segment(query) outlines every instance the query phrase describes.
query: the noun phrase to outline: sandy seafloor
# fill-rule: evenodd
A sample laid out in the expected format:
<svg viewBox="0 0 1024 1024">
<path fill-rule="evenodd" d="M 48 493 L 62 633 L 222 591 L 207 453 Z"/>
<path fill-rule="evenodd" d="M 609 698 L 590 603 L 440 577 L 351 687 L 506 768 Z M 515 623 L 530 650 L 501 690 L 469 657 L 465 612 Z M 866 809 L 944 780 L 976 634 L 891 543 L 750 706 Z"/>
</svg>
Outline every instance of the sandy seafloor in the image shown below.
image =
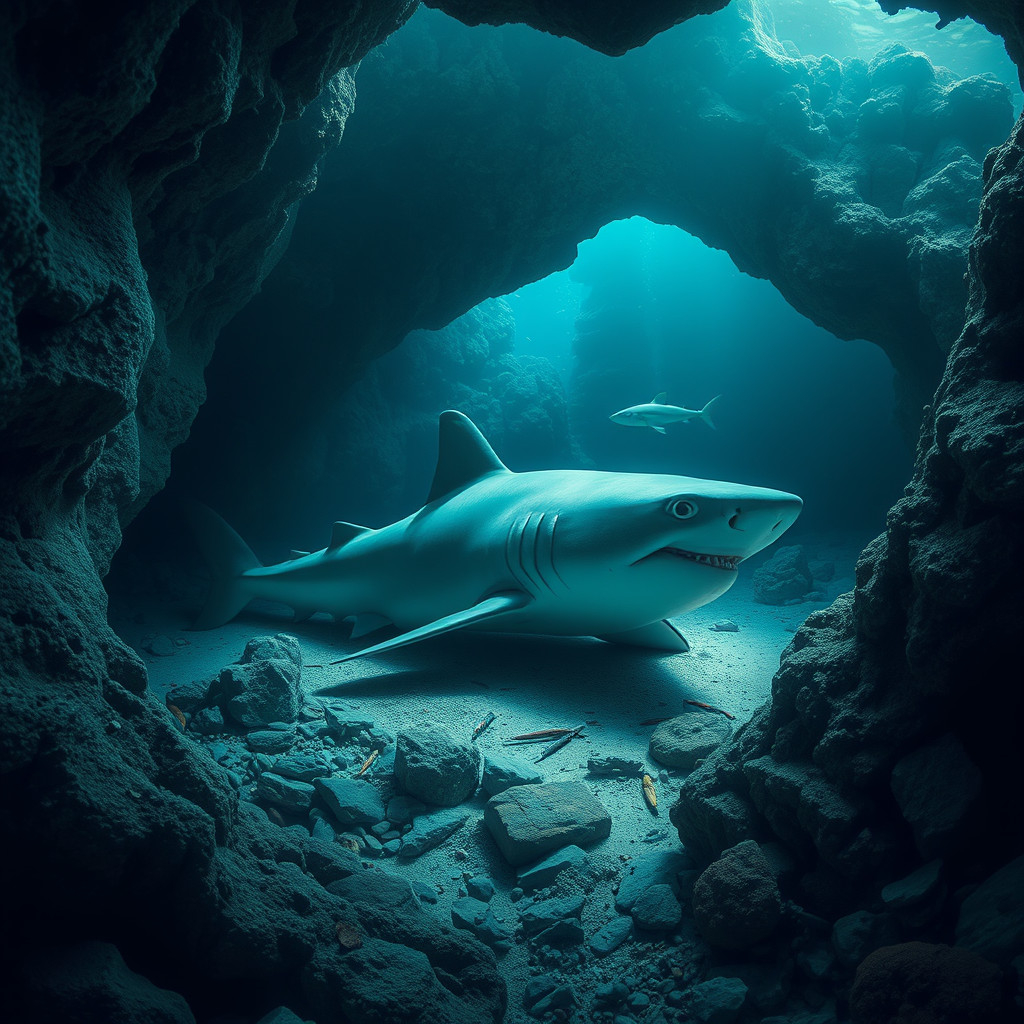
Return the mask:
<svg viewBox="0 0 1024 1024">
<path fill-rule="evenodd" d="M 546 782 L 584 781 L 612 815 L 611 835 L 587 851 L 603 880 L 591 884 L 582 919 L 587 938 L 615 916 L 613 884 L 632 859 L 655 852 L 682 849 L 667 815 L 685 773 L 666 769 L 649 757 L 648 744 L 654 726 L 640 723 L 695 711 L 685 700 L 699 700 L 732 713 L 738 728 L 768 697 L 781 654 L 806 616 L 852 588 L 855 561 L 868 537 L 801 540 L 809 559 L 833 561 L 836 575 L 822 590 L 826 600 L 773 607 L 753 600 L 752 572 L 774 552 L 770 548 L 745 562 L 732 589 L 712 603 L 674 621 L 691 643 L 690 653 L 665 655 L 593 640 L 513 636 L 469 632 L 437 638 L 392 652 L 323 669 L 304 666 L 301 683 L 307 692 L 328 684 L 340 684 L 327 698 L 355 718 L 370 719 L 393 735 L 409 723 L 431 720 L 466 738 L 489 711 L 497 718 L 477 741 L 482 751 L 495 750 L 533 762 L 542 746 L 503 746 L 510 735 L 549 727 L 587 724 L 584 734 L 539 764 Z M 201 632 L 188 630 L 195 603 L 142 598 L 136 593 L 130 603 L 112 597 L 110 624 L 147 662 L 151 687 L 161 699 L 170 687 L 194 679 L 213 678 L 224 665 L 237 661 L 250 638 L 284 631 L 299 638 L 305 665 L 321 663 L 380 639 L 346 640 L 347 630 L 323 615 L 295 624 L 284 607 L 254 605 L 222 628 Z M 437 905 L 426 907 L 447 923 L 465 877 L 486 873 L 498 888 L 491 905 L 496 917 L 515 929 L 517 915 L 508 891 L 516 885 L 515 870 L 505 864 L 481 817 L 487 795 L 481 790 L 463 805 L 473 812 L 467 824 L 440 846 L 415 859 L 382 858 L 381 867 L 434 886 L 440 893 Z M 615 954 L 599 960 L 583 946 L 582 962 L 561 961 L 580 997 L 580 1009 L 572 1019 L 588 1020 L 591 987 L 630 973 L 644 977 L 646 960 L 653 976 L 672 941 L 650 934 L 646 940 L 626 942 Z M 642 762 L 657 784 L 658 814 L 653 814 L 643 801 L 639 779 L 594 776 L 587 771 L 587 759 L 612 755 Z M 522 990 L 530 976 L 529 945 L 522 941 L 497 960 L 510 989 L 507 1021 L 531 1021 L 522 1008 Z M 393 764 L 393 744 L 364 777 L 384 786 Z M 156 656 L 147 650 L 155 636 L 168 636 L 176 646 L 171 656 Z M 738 632 L 717 632 L 710 627 L 726 618 L 739 626 Z M 656 1014 L 657 998 L 647 1013 L 635 1013 L 637 1021 Z"/>
</svg>

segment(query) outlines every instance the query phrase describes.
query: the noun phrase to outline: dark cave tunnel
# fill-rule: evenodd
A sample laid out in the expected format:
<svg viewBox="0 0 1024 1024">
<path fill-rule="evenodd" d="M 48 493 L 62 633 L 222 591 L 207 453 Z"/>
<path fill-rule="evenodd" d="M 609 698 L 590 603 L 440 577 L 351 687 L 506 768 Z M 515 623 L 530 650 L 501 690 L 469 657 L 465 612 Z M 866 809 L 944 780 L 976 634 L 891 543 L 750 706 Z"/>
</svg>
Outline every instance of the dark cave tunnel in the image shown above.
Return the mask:
<svg viewBox="0 0 1024 1024">
<path fill-rule="evenodd" d="M 263 540 L 291 524 L 304 536 L 336 515 L 346 432 L 361 427 L 337 408 L 377 358 L 415 329 L 442 330 L 478 305 L 571 264 L 578 244 L 610 221 L 636 214 L 681 227 L 775 287 L 794 308 L 839 338 L 874 341 L 896 370 L 898 419 L 915 461 L 910 483 L 857 563 L 855 589 L 809 617 L 785 652 L 768 703 L 684 781 L 670 819 L 698 871 L 771 874 L 790 952 L 775 956 L 753 941 L 737 954 L 748 997 L 732 1021 L 901 1021 L 892 999 L 908 985 L 929 991 L 920 1020 L 1009 1021 L 1018 1015 L 1024 931 L 1020 754 L 1012 732 L 1021 702 L 1013 640 L 1020 617 L 1021 407 L 1021 122 L 996 87 L 947 81 L 897 49 L 868 72 L 767 47 L 744 5 L 726 8 L 730 37 L 709 35 L 697 14 L 716 4 L 650 2 L 624 25 L 603 5 L 431 4 L 380 55 L 369 51 L 411 16 L 414 3 L 375 2 L 346 20 L 325 3 L 273 4 L 244 14 L 215 1 L 183 2 L 151 11 L 6 10 L 3 201 L 5 398 L 2 634 L 5 642 L 2 814 L 20 884 L 3 911 L 14 1019 L 254 1021 L 280 1003 L 321 1024 L 332 1021 L 521 1019 L 486 947 L 410 907 L 382 870 L 277 824 L 246 801 L 147 687 L 146 665 L 109 629 L 103 579 L 125 531 L 130 554 L 183 555 L 167 532 L 166 494 L 200 493 Z M 942 19 L 968 14 L 1000 35 L 1020 57 L 1020 15 L 1013 4 L 980 1 L 939 10 Z M 777 1007 L 753 997 L 757 968 L 798 976 Z M 445 20 L 505 22 L 509 5 L 528 24 L 506 34 Z M 688 984 L 711 984 L 729 943 L 717 946 Z M 897 134 L 880 111 L 896 89 L 907 100 Z M 691 992 L 654 1022 L 700 1014 Z M 354 922 L 362 945 L 339 948 L 339 920 Z M 746 863 L 750 840 L 784 859 Z M 547 433 L 536 450 L 554 451 L 566 440 Z M 622 56 L 611 61 L 562 37 Z M 481 410 L 499 401 L 484 382 Z"/>
</svg>

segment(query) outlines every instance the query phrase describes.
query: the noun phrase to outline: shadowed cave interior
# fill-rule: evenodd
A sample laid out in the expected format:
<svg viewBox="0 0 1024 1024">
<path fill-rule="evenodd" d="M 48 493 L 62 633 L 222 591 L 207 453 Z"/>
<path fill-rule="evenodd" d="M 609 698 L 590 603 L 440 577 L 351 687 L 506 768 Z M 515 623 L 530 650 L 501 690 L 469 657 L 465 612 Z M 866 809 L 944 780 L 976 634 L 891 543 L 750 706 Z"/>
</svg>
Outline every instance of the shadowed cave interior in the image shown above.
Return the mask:
<svg viewBox="0 0 1024 1024">
<path fill-rule="evenodd" d="M 3 430 L 0 631 L 5 652 L 0 803 L 12 886 L 2 914 L 11 1020 L 261 1022 L 622 1020 L 805 1024 L 1019 1020 L 1024 962 L 1024 870 L 1019 655 L 1022 482 L 1021 325 L 1024 190 L 1019 81 L 954 69 L 896 41 L 863 58 L 808 52 L 775 30 L 769 4 L 649 1 L 624 18 L 618 5 L 379 1 L 350 10 L 312 0 L 240 8 L 214 0 L 155 5 L 10 5 L 0 16 Z M 422 504 L 433 466 L 439 410 L 466 411 L 512 469 L 603 468 L 742 480 L 802 492 L 808 508 L 790 537 L 751 561 L 751 577 L 789 542 L 839 570 L 788 606 L 756 608 L 749 578 L 684 631 L 699 637 L 687 668 L 618 646 L 475 636 L 443 638 L 346 671 L 347 688 L 318 704 L 316 664 L 347 642 L 321 615 L 301 626 L 262 606 L 213 635 L 185 631 L 202 594 L 178 499 L 208 500 L 270 561 L 323 543 L 335 518 L 384 525 Z M 451 725 L 490 705 L 512 720 L 519 699 L 553 715 L 612 723 L 626 687 L 637 720 L 687 700 L 734 699 L 738 718 L 696 760 L 657 775 L 661 814 L 622 831 L 640 792 L 556 767 L 537 777 L 605 798 L 618 831 L 568 846 L 537 876 L 486 830 L 500 787 L 429 808 L 402 794 L 401 720 L 362 722 L 368 707 L 415 717 L 419 699 Z M 606 423 L 621 393 L 644 401 L 668 379 L 671 399 L 706 402 L 726 379 L 737 397 L 714 433 L 692 422 L 676 448 Z M 972 17 L 1022 62 L 1020 9 L 1008 0 L 921 3 L 956 32 Z M 559 314 L 526 286 L 563 271 L 576 290 L 560 364 L 516 324 Z M 346 781 L 372 747 L 383 750 L 359 796 L 385 804 L 360 819 L 310 763 L 279 776 L 272 754 L 328 760 Z M 759 686 L 729 695 L 723 608 L 769 645 L 743 669 Z M 790 370 L 795 410 L 756 405 L 793 333 L 822 356 Z M 762 325 L 765 337 L 731 341 L 721 306 L 733 303 Z M 642 732 L 610 729 L 587 753 L 631 753 Z M 803 459 L 764 442 L 790 416 Z M 799 419 L 817 404 L 832 411 L 834 436 Z M 147 617 L 183 643 L 157 653 Z M 852 507 L 851 477 L 871 473 L 862 506 Z M 842 548 L 825 535 L 845 511 Z M 499 762 L 495 733 L 474 747 Z"/>
</svg>

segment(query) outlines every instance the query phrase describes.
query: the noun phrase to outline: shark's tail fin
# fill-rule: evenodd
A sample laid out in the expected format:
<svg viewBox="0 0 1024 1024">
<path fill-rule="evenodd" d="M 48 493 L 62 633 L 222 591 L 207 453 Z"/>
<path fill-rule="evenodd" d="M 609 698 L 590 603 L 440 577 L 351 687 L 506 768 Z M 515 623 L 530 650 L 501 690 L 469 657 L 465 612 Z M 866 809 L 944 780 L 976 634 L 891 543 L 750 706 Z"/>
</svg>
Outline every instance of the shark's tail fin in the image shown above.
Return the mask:
<svg viewBox="0 0 1024 1024">
<path fill-rule="evenodd" d="M 718 395 L 709 401 L 702 409 L 700 413 L 700 417 L 707 425 L 713 429 L 718 429 L 712 419 L 711 414 L 712 407 L 717 403 L 722 396 Z"/>
<path fill-rule="evenodd" d="M 201 551 L 210 568 L 213 578 L 206 602 L 192 628 L 200 630 L 215 628 L 230 620 L 244 608 L 251 598 L 241 574 L 262 565 L 245 542 L 222 518 L 206 506 L 196 502 L 187 502 L 184 507 L 184 514 L 195 535 Z"/>
</svg>

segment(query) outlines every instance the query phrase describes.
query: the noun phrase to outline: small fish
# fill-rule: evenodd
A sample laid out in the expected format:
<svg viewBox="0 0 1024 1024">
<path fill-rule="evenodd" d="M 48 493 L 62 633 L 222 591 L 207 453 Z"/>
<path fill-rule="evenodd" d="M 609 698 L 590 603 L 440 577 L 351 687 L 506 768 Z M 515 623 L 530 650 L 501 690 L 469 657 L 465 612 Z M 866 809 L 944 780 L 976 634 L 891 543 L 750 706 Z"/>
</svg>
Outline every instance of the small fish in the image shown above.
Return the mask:
<svg viewBox="0 0 1024 1024">
<path fill-rule="evenodd" d="M 662 392 L 655 396 L 650 403 L 629 407 L 613 414 L 609 417 L 611 421 L 621 425 L 643 427 L 649 427 L 659 433 L 666 434 L 665 425 L 678 422 L 686 422 L 693 419 L 700 419 L 713 429 L 717 429 L 711 417 L 712 406 L 722 397 L 719 395 L 712 399 L 699 411 L 666 404 L 666 393 Z"/>
<path fill-rule="evenodd" d="M 478 736 L 482 734 L 496 718 L 496 716 L 493 712 L 489 712 L 474 729 L 470 740 L 475 740 Z"/>
<path fill-rule="evenodd" d="M 642 781 L 642 790 L 644 798 L 653 814 L 657 814 L 657 797 L 653 781 L 649 774 L 644 774 Z"/>
<path fill-rule="evenodd" d="M 374 749 L 367 759 L 365 760 L 355 777 L 357 778 L 363 775 L 371 765 L 380 753 L 380 749 Z"/>
<path fill-rule="evenodd" d="M 729 719 L 734 720 L 736 716 L 724 710 L 703 702 L 692 700 L 685 700 L 685 703 L 710 711 L 721 714 Z"/>
<path fill-rule="evenodd" d="M 657 717 L 655 718 L 649 718 L 639 722 L 640 726 L 653 726 L 669 720 L 669 717 Z"/>
<path fill-rule="evenodd" d="M 574 737 L 580 734 L 585 727 L 585 723 L 567 732 L 544 749 L 534 763 L 538 763 L 568 744 Z"/>
</svg>

